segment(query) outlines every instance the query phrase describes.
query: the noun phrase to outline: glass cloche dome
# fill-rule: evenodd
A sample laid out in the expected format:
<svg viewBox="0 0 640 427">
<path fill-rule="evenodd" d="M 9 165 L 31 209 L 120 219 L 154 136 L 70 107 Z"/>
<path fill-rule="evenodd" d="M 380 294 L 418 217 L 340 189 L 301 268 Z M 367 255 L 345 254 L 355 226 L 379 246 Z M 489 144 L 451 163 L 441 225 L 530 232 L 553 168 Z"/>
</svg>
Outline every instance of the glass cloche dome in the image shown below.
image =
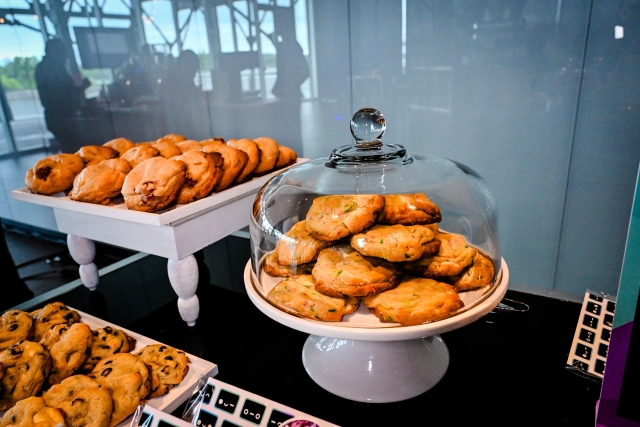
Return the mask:
<svg viewBox="0 0 640 427">
<path fill-rule="evenodd" d="M 501 259 L 497 229 L 497 206 L 495 197 L 485 181 L 472 169 L 455 161 L 432 156 L 407 153 L 403 146 L 380 141 L 386 129 L 385 117 L 374 108 L 362 108 L 351 119 L 351 131 L 356 143 L 334 149 L 329 157 L 308 161 L 289 168 L 266 183 L 256 196 L 250 221 L 252 281 L 254 287 L 265 300 L 286 313 L 318 322 L 333 322 L 338 325 L 354 322 L 359 326 L 376 328 L 418 325 L 448 318 L 467 310 L 491 293 L 501 275 Z"/>
</svg>

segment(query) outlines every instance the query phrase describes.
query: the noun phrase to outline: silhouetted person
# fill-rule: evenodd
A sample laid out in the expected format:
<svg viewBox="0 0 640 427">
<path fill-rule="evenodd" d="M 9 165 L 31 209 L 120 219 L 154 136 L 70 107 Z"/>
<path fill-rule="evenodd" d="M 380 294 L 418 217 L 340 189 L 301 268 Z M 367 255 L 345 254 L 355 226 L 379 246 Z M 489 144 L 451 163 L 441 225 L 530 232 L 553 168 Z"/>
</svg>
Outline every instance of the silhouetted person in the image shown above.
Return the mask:
<svg viewBox="0 0 640 427">
<path fill-rule="evenodd" d="M 180 134 L 190 139 L 204 139 L 210 133 L 204 95 L 202 91 L 194 82 L 195 76 L 199 69 L 199 58 L 192 50 L 185 50 L 180 55 L 169 67 L 160 85 L 159 92 L 166 118 L 167 132 Z"/>
<path fill-rule="evenodd" d="M 44 108 L 45 120 L 48 130 L 53 134 L 63 152 L 75 152 L 81 144 L 73 119 L 84 96 L 84 91 L 91 83 L 85 78 L 77 85 L 66 67 L 67 51 L 61 39 L 50 39 L 45 46 L 45 55 L 42 61 L 35 68 L 35 79 L 40 99 Z"/>
<path fill-rule="evenodd" d="M 2 295 L 0 299 L 0 313 L 5 310 L 33 298 L 34 294 L 21 279 L 6 242 L 4 231 L 0 221 L 0 271 L 2 271 L 2 279 L 0 287 L 0 291 Z"/>
<path fill-rule="evenodd" d="M 302 48 L 295 38 L 295 33 L 291 32 L 282 32 L 274 44 L 276 48 L 276 56 L 277 78 L 271 93 L 279 99 L 298 100 L 302 99 L 301 85 L 310 75 L 309 68 L 303 52 Z"/>
</svg>

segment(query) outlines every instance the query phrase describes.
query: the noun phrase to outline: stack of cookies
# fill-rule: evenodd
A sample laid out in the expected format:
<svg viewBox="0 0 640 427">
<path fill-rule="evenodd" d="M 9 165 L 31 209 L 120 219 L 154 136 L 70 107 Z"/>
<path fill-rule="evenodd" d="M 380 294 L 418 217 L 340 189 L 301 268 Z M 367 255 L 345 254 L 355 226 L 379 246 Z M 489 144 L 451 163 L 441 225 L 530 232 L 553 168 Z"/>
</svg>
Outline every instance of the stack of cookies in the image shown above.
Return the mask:
<svg viewBox="0 0 640 427">
<path fill-rule="evenodd" d="M 162 344 L 149 345 L 132 354 L 137 342 L 123 331 L 109 326 L 93 330 L 81 321 L 79 314 L 58 301 L 31 313 L 18 310 L 9 311 L 0 318 L 0 411 L 7 411 L 0 421 L 0 426 L 33 425 L 45 422 L 48 426 L 89 427 L 112 427 L 120 423 L 135 411 L 139 404 L 150 398 L 165 395 L 185 377 L 189 369 L 187 356 L 184 352 Z"/>
<path fill-rule="evenodd" d="M 25 184 L 34 194 L 53 195 L 70 189 L 69 196 L 71 200 L 99 204 L 109 204 L 113 199 L 122 195 L 128 209 L 154 213 L 173 204 L 186 204 L 224 190 L 230 187 L 295 163 L 297 159 L 297 152 L 280 144 L 274 139 L 265 137 L 224 141 L 223 137 L 200 141 L 188 140 L 183 136 L 170 134 L 151 142 L 134 143 L 123 138 L 114 139 L 101 146 L 84 146 L 76 154 L 56 154 L 41 160 L 26 172 Z"/>
<path fill-rule="evenodd" d="M 458 293 L 487 286 L 494 282 L 495 269 L 490 257 L 468 244 L 462 235 L 442 232 L 436 224 L 442 220 L 440 209 L 424 193 L 388 195 L 332 195 L 317 197 L 303 220 L 293 225 L 277 243 L 275 251 L 266 256 L 262 265 L 265 272 L 273 277 L 285 277 L 267 295 L 268 300 L 282 310 L 297 316 L 324 321 L 340 321 L 343 315 L 353 313 L 362 301 L 382 322 L 396 322 L 402 325 L 415 325 L 448 317 L 464 306 Z"/>
</svg>

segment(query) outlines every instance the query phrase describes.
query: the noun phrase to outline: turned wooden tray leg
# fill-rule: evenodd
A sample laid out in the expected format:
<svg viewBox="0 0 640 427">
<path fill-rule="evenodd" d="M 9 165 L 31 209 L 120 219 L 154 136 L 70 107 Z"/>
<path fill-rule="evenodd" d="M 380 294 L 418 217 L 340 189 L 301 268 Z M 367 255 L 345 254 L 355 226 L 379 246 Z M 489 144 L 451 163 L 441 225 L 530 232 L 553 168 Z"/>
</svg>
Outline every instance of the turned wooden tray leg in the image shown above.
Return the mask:
<svg viewBox="0 0 640 427">
<path fill-rule="evenodd" d="M 99 281 L 99 275 L 97 266 L 93 261 L 96 254 L 95 242 L 89 239 L 82 237 L 69 234 L 67 236 L 67 245 L 70 253 L 75 262 L 80 265 L 79 270 L 80 277 L 83 284 L 92 291 L 97 288 Z"/>
<path fill-rule="evenodd" d="M 199 272 L 197 262 L 192 254 L 180 260 L 168 259 L 168 273 L 170 282 L 174 290 L 178 296 L 178 309 L 181 316 L 188 326 L 194 326 L 199 314 L 199 301 L 196 294 L 199 278 Z"/>
</svg>

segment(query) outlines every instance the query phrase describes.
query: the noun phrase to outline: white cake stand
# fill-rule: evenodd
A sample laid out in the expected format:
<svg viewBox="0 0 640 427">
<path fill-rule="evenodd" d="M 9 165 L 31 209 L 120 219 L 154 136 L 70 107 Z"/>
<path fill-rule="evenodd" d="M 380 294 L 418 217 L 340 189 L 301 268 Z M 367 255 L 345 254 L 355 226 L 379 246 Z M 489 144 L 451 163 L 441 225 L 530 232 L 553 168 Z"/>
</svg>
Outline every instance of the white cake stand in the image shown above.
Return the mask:
<svg viewBox="0 0 640 427">
<path fill-rule="evenodd" d="M 448 349 L 439 334 L 456 329 L 478 320 L 496 307 L 503 298 L 507 290 L 509 279 L 509 272 L 506 262 L 502 260 L 498 281 L 489 290 L 475 296 L 474 301 L 465 301 L 466 308 L 450 318 L 415 326 L 402 326 L 395 324 L 382 323 L 363 306 L 347 321 L 331 323 L 295 317 L 278 309 L 265 299 L 265 291 L 252 269 L 250 260 L 246 266 L 244 275 L 246 292 L 259 310 L 277 322 L 310 335 L 303 347 L 302 356 L 306 371 L 315 382 L 326 390 L 341 397 L 356 401 L 372 403 L 394 402 L 409 399 L 425 392 L 437 384 L 445 374 L 449 364 Z"/>
</svg>

